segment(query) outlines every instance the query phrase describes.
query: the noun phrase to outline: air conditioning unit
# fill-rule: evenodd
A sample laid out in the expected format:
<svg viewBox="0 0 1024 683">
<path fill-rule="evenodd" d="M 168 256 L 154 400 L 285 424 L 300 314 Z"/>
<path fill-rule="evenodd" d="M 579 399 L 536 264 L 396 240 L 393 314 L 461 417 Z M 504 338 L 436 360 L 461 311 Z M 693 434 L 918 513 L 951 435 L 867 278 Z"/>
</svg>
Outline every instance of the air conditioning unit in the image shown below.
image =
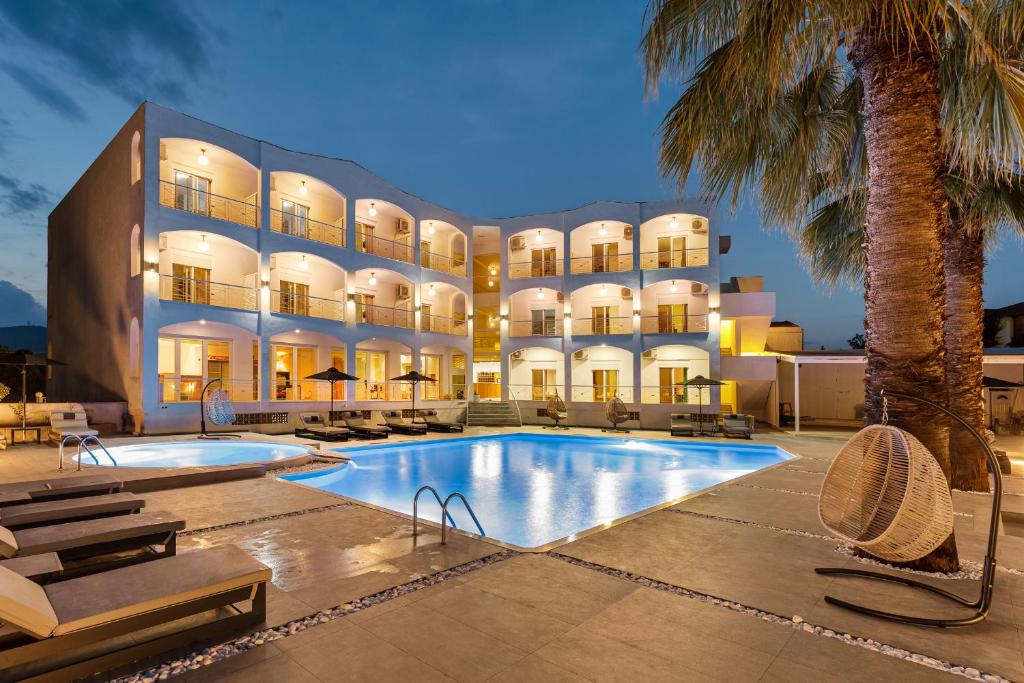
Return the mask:
<svg viewBox="0 0 1024 683">
<path fill-rule="evenodd" d="M 560 291 L 556 293 L 556 301 L 559 303 L 564 303 L 565 297 L 563 292 Z"/>
<path fill-rule="evenodd" d="M 165 234 L 161 234 L 159 237 L 159 250 L 162 251 L 166 250 L 168 246 L 168 236 Z"/>
<path fill-rule="evenodd" d="M 273 270 L 277 268 L 276 261 L 277 257 L 275 253 L 270 256 L 270 269 Z"/>
<path fill-rule="evenodd" d="M 633 294 L 631 289 L 624 286 L 621 290 L 621 299 L 633 299 Z"/>
<path fill-rule="evenodd" d="M 526 248 L 526 238 L 523 236 L 516 236 L 511 238 L 510 243 L 510 248 L 514 251 L 522 250 Z"/>
<path fill-rule="evenodd" d="M 707 296 L 708 292 L 708 286 L 702 283 L 694 282 L 691 285 L 691 294 L 698 296 Z"/>
<path fill-rule="evenodd" d="M 409 284 L 397 284 L 395 288 L 396 303 L 408 301 L 411 296 L 411 290 Z"/>
<path fill-rule="evenodd" d="M 396 218 L 396 236 L 408 236 L 411 232 L 411 223 L 407 219 L 401 218 Z"/>
<path fill-rule="evenodd" d="M 650 349 L 642 352 L 642 358 L 647 359 L 657 359 L 657 349 Z"/>
<path fill-rule="evenodd" d="M 707 222 L 702 218 L 693 218 L 692 225 L 692 229 L 694 233 L 703 233 L 707 232 Z"/>
<path fill-rule="evenodd" d="M 588 354 L 586 350 L 578 350 L 573 353 L 573 359 L 582 361 L 587 360 Z"/>
<path fill-rule="evenodd" d="M 634 234 L 632 225 L 625 225 L 623 229 L 623 239 L 628 240 L 632 240 Z"/>
<path fill-rule="evenodd" d="M 509 355 L 510 361 L 518 361 L 523 358 L 524 350 L 517 350 L 513 352 Z"/>
</svg>

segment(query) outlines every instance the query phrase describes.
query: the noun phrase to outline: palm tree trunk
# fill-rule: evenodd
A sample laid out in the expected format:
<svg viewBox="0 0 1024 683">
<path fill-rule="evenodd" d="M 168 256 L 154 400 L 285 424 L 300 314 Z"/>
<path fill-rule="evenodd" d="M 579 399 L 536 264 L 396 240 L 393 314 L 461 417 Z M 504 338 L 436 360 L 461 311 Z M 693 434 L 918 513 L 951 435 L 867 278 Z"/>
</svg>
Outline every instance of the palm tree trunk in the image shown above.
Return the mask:
<svg viewBox="0 0 1024 683">
<path fill-rule="evenodd" d="M 958 210 L 953 207 L 949 229 L 945 242 L 945 276 L 946 282 L 945 325 L 946 368 L 950 409 L 958 414 L 982 434 L 986 426 L 983 398 L 983 322 L 984 310 L 982 290 L 984 267 L 984 232 L 965 225 Z M 989 484 L 985 455 L 973 437 L 960 426 L 955 424 L 950 426 L 949 443 L 952 487 L 963 490 L 988 492 Z"/>
<path fill-rule="evenodd" d="M 867 423 L 878 423 L 882 415 L 881 390 L 886 389 L 916 395 L 941 403 L 947 400 L 943 335 L 944 273 L 942 240 L 948 220 L 942 174 L 944 159 L 941 148 L 939 88 L 937 58 L 930 36 L 893 34 L 892 29 L 871 21 L 852 37 L 849 56 L 864 85 L 862 108 L 869 166 L 865 258 L 865 285 L 867 357 L 865 416 Z M 917 436 L 936 457 L 949 478 L 947 422 L 920 405 L 904 401 L 890 401 L 888 412 L 891 419 Z M 952 535 L 940 548 L 913 564 L 920 569 L 951 572 L 959 568 L 955 542 Z"/>
</svg>

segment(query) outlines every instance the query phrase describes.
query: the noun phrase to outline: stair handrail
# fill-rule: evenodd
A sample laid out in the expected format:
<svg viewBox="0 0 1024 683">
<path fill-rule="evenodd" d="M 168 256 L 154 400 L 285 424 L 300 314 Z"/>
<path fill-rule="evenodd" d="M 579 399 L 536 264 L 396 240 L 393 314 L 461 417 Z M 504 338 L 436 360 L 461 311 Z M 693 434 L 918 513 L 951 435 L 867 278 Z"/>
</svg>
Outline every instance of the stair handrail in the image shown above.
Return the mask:
<svg viewBox="0 0 1024 683">
<path fill-rule="evenodd" d="M 519 423 L 519 426 L 522 427 L 523 423 L 519 406 L 517 398 L 515 392 L 516 391 L 509 386 L 509 394 L 511 398 L 516 411 L 516 415 Z"/>
<path fill-rule="evenodd" d="M 413 537 L 418 536 L 418 498 L 423 491 L 430 491 L 442 509 L 442 532 L 444 527 L 444 519 L 446 515 L 454 529 L 456 526 L 455 521 L 447 511 L 437 491 L 431 485 L 423 485 L 417 491 L 414 497 L 413 506 Z"/>
<path fill-rule="evenodd" d="M 441 544 L 446 544 L 446 528 L 445 519 L 450 517 L 447 508 L 451 500 L 456 497 L 462 500 L 465 507 L 469 513 L 481 536 L 487 536 L 472 508 L 463 494 L 457 491 L 448 495 L 442 505 L 442 523 Z M 455 527 L 454 521 L 451 526 Z"/>
</svg>

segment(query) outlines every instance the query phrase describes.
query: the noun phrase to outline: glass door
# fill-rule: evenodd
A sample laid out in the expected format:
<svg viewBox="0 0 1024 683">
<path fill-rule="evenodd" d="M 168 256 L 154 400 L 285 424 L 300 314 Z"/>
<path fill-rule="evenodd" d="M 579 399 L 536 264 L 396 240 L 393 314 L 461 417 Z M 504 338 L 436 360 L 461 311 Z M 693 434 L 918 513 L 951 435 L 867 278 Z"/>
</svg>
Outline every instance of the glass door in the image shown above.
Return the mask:
<svg viewBox="0 0 1024 683">
<path fill-rule="evenodd" d="M 211 180 L 206 178 L 182 171 L 175 171 L 175 208 L 199 214 L 209 215 L 210 211 L 209 195 L 211 186 Z"/>
<path fill-rule="evenodd" d="M 607 306 L 594 306 L 592 309 L 592 334 L 610 334 L 613 314 L 613 307 Z"/>
<path fill-rule="evenodd" d="M 421 382 L 421 398 L 425 400 L 438 400 L 440 396 L 441 386 L 441 378 L 442 356 L 433 354 L 421 354 L 421 370 L 422 374 L 435 380 L 434 382 Z"/>
<path fill-rule="evenodd" d="M 687 331 L 687 304 L 679 303 L 673 304 L 658 304 L 658 333 L 682 333 Z"/>
<path fill-rule="evenodd" d="M 385 400 L 387 353 L 383 351 L 357 350 L 355 360 L 356 366 L 355 375 L 363 380 L 356 385 L 356 400 Z"/>
<path fill-rule="evenodd" d="M 308 221 L 310 209 L 308 206 L 301 205 L 288 200 L 282 200 L 281 206 L 282 222 L 282 232 L 286 234 L 295 235 L 302 237 L 307 237 Z"/>
<path fill-rule="evenodd" d="M 661 367 L 659 370 L 659 402 L 664 404 L 683 403 L 687 403 L 686 387 L 678 385 L 688 380 L 688 370 L 684 367 Z"/>
<path fill-rule="evenodd" d="M 682 267 L 686 266 L 686 236 L 673 236 L 671 237 L 658 237 L 658 268 Z"/>
<path fill-rule="evenodd" d="M 618 256 L 618 243 L 613 242 L 611 243 L 602 243 L 592 244 L 592 272 L 609 272 L 615 270 L 615 266 Z"/>
<path fill-rule="evenodd" d="M 545 400 L 554 392 L 555 380 L 555 369 L 531 369 L 531 400 Z"/>
<path fill-rule="evenodd" d="M 618 387 L 618 369 L 597 369 L 592 371 L 594 402 L 606 402 L 616 395 Z"/>
<path fill-rule="evenodd" d="M 309 285 L 281 280 L 280 283 L 280 312 L 294 315 L 309 316 L 309 297 L 308 295 Z"/>
<path fill-rule="evenodd" d="M 172 300 L 177 301 L 210 305 L 210 269 L 182 264 L 172 264 L 173 283 L 172 292 Z"/>
<path fill-rule="evenodd" d="M 531 311 L 532 316 L 531 327 L 531 334 L 535 336 L 551 336 L 556 334 L 555 327 L 555 313 L 554 309 L 535 309 Z"/>
<path fill-rule="evenodd" d="M 556 275 L 556 249 L 552 247 L 536 249 L 531 250 L 531 275 L 535 277 Z"/>
</svg>

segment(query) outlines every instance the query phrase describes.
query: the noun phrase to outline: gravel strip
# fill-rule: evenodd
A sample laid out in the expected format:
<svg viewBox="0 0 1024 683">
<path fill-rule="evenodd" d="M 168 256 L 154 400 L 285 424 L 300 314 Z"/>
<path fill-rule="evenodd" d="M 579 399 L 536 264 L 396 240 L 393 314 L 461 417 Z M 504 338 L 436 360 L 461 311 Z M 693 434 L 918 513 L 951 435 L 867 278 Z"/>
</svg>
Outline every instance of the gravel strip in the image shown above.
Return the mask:
<svg viewBox="0 0 1024 683">
<path fill-rule="evenodd" d="M 255 524 L 257 523 L 292 517 L 330 510 L 356 507 L 355 503 L 347 503 L 347 502 L 311 508 L 257 518 L 194 529 L 186 530 L 178 533 L 179 536 L 188 536 Z"/>
</svg>

